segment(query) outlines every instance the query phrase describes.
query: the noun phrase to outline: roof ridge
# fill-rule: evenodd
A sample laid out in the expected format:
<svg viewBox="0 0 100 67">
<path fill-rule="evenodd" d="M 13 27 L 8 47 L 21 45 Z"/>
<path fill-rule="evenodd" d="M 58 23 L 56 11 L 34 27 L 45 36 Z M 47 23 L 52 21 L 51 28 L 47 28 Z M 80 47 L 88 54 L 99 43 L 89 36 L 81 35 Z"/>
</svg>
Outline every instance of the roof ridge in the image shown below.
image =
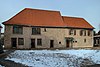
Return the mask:
<svg viewBox="0 0 100 67">
<path fill-rule="evenodd" d="M 81 17 L 77 17 L 69 16 L 63 16 L 61 17 L 73 18 L 79 18 L 77 19 L 81 18 L 79 19 L 85 19 Z"/>
<path fill-rule="evenodd" d="M 43 9 L 39 9 L 27 8 L 22 9 L 25 10 L 36 10 L 45 11 L 56 12 L 61 12 L 57 10 L 53 10 Z"/>
</svg>

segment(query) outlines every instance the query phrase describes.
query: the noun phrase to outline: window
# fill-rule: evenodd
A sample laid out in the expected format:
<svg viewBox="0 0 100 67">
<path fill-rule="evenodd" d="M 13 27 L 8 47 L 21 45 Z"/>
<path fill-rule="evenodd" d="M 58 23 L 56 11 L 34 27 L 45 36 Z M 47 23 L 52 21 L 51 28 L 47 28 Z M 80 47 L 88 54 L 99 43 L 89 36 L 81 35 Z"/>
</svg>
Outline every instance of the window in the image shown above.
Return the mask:
<svg viewBox="0 0 100 67">
<path fill-rule="evenodd" d="M 41 29 L 39 28 L 32 28 L 32 33 L 33 35 L 40 34 L 41 34 Z"/>
<path fill-rule="evenodd" d="M 46 28 L 44 28 L 44 32 L 46 32 Z"/>
<path fill-rule="evenodd" d="M 69 35 L 76 35 L 76 30 L 70 29 L 69 31 Z"/>
<path fill-rule="evenodd" d="M 74 35 L 76 35 L 76 30 L 74 30 Z"/>
<path fill-rule="evenodd" d="M 77 43 L 77 41 L 74 42 Z"/>
<path fill-rule="evenodd" d="M 61 42 L 58 43 L 61 44 Z"/>
<path fill-rule="evenodd" d="M 84 30 L 84 36 L 86 36 L 86 30 Z"/>
<path fill-rule="evenodd" d="M 71 28 L 69 31 L 69 35 L 72 35 L 73 34 L 73 30 Z"/>
<path fill-rule="evenodd" d="M 37 45 L 42 46 L 42 39 L 37 39 Z"/>
<path fill-rule="evenodd" d="M 18 45 L 24 45 L 24 39 L 22 38 L 18 38 Z"/>
<path fill-rule="evenodd" d="M 83 30 L 80 31 L 80 36 L 84 35 L 83 34 Z"/>
<path fill-rule="evenodd" d="M 13 34 L 23 34 L 23 27 L 21 26 L 13 26 Z"/>
<path fill-rule="evenodd" d="M 88 30 L 88 36 L 91 36 L 91 32 L 92 31 Z"/>
<path fill-rule="evenodd" d="M 84 43 L 86 43 L 86 39 L 84 39 Z"/>
</svg>

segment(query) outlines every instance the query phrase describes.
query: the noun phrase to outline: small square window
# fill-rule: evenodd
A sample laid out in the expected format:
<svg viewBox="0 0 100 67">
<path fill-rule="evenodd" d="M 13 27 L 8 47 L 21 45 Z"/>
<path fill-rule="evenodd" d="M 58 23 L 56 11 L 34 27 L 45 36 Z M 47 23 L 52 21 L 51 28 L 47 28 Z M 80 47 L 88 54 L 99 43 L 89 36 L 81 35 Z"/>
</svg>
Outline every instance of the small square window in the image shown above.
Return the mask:
<svg viewBox="0 0 100 67">
<path fill-rule="evenodd" d="M 77 41 L 74 42 L 77 43 Z"/>
</svg>

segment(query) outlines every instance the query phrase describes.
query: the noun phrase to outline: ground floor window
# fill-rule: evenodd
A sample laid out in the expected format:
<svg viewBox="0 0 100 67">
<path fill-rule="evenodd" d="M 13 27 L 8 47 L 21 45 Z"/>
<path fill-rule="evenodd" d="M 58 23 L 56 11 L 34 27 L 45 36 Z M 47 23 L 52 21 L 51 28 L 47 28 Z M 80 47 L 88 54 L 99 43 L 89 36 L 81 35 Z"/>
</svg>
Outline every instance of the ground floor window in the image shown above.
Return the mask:
<svg viewBox="0 0 100 67">
<path fill-rule="evenodd" d="M 84 43 L 86 43 L 86 39 L 84 39 Z"/>
<path fill-rule="evenodd" d="M 37 39 L 37 45 L 42 46 L 42 39 Z"/>
<path fill-rule="evenodd" d="M 18 45 L 24 45 L 24 38 L 18 38 Z"/>
</svg>

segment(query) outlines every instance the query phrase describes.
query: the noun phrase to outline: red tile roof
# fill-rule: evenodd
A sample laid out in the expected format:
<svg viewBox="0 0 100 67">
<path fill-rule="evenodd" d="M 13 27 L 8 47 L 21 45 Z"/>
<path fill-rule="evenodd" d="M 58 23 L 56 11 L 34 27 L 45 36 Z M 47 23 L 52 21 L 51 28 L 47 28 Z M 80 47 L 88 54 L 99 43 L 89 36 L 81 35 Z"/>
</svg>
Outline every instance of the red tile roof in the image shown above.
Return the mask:
<svg viewBox="0 0 100 67">
<path fill-rule="evenodd" d="M 55 26 L 53 27 L 60 26 L 64 26 L 64 23 L 59 11 L 54 11 L 44 10 L 34 9 L 28 8 L 26 8 L 20 12 L 9 20 L 4 23 L 5 24 L 14 24 L 23 25 L 36 26 Z"/>
<path fill-rule="evenodd" d="M 82 18 L 72 17 L 63 16 L 63 19 L 67 27 L 71 27 L 80 28 L 89 28 L 93 29 L 94 27 L 89 24 L 86 20 Z"/>
<path fill-rule="evenodd" d="M 35 26 L 43 26 L 58 27 L 68 27 L 83 28 L 92 28 L 93 30 L 93 27 L 86 21 L 82 18 L 68 17 L 63 16 L 63 18 L 61 15 L 59 11 L 55 11 L 45 10 L 34 9 L 28 8 L 26 8 L 20 12 L 16 15 L 7 21 L 2 24 L 13 24 L 20 25 Z"/>
</svg>

